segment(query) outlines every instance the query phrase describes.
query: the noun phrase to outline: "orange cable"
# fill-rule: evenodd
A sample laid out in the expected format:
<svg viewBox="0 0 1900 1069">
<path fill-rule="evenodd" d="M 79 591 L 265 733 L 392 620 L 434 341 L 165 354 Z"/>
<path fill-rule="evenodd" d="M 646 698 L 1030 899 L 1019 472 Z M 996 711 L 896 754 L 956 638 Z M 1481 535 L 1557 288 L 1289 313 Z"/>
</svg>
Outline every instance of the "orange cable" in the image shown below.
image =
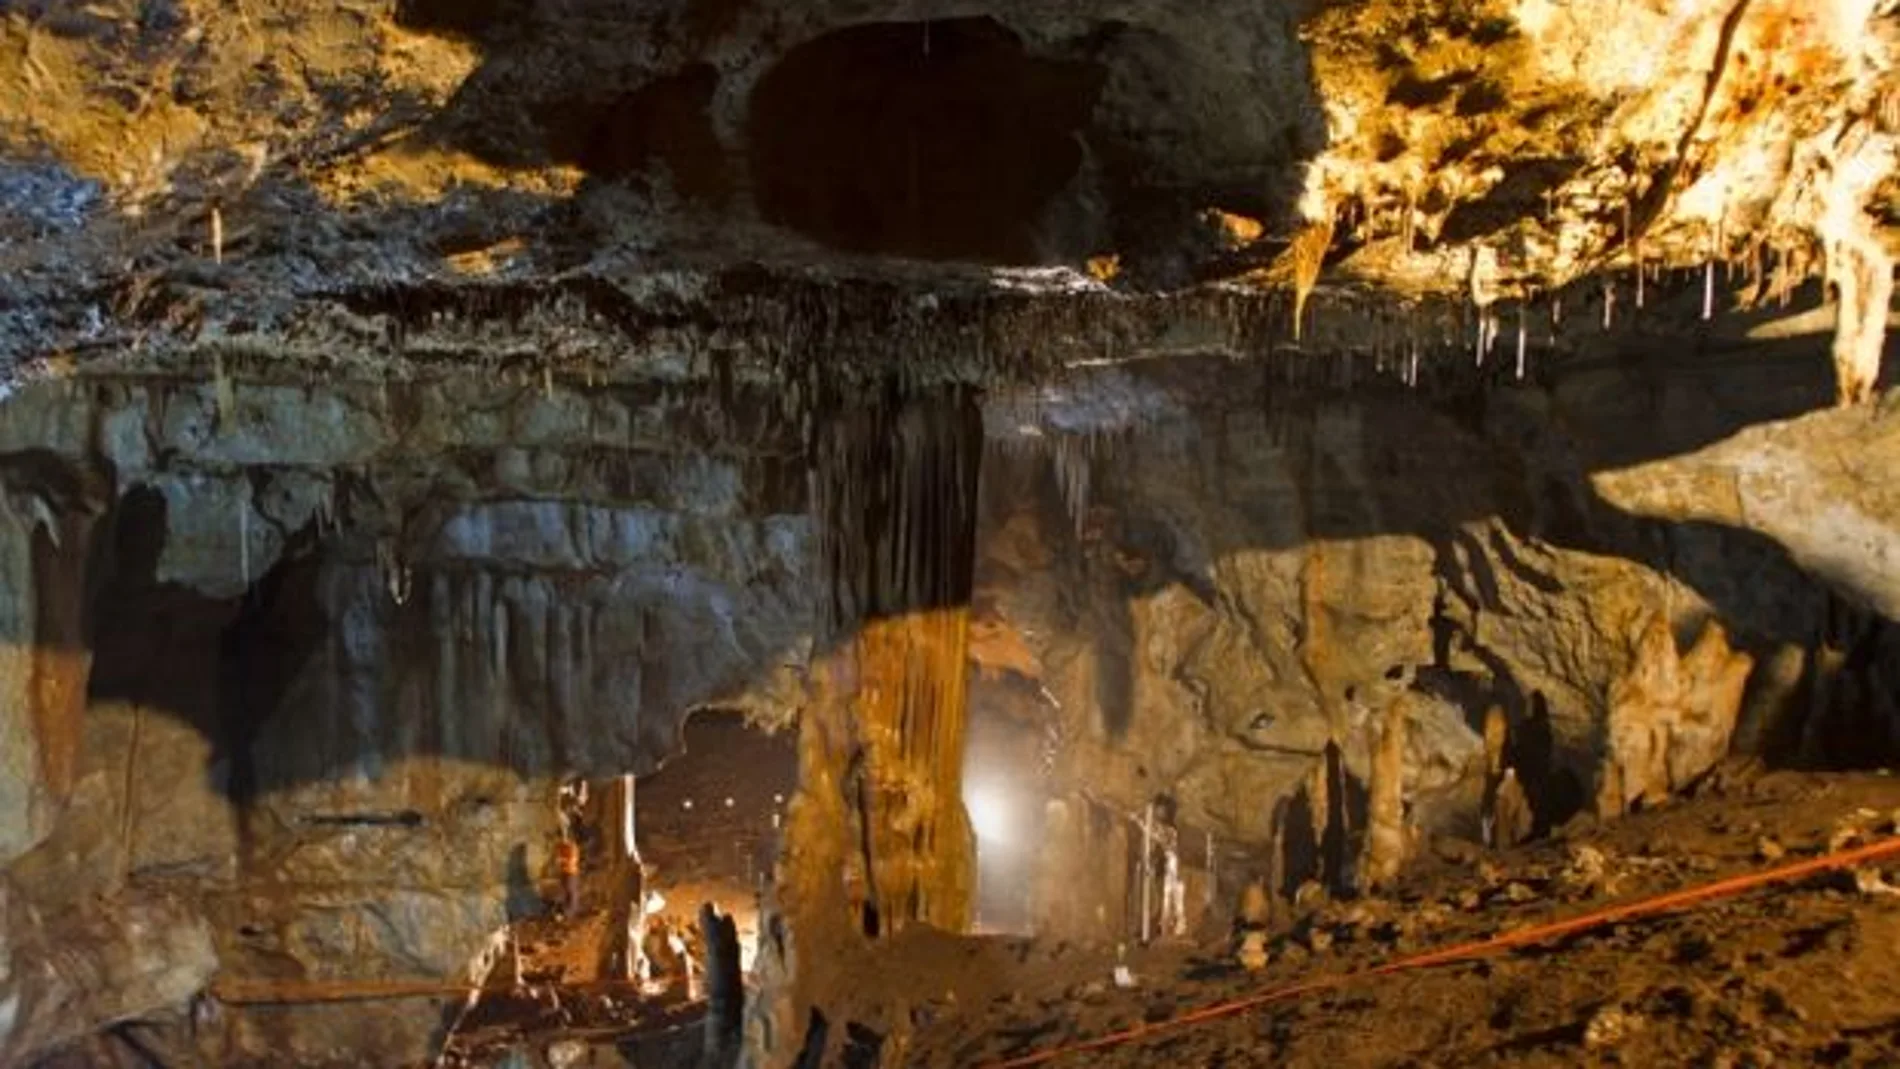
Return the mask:
<svg viewBox="0 0 1900 1069">
<path fill-rule="evenodd" d="M 1713 882 L 1498 935 L 1488 939 L 1453 945 L 1395 960 L 1371 968 L 1289 984 L 1240 999 L 1211 1004 L 1162 1021 L 1140 1024 L 1092 1039 L 987 1064 L 981 1069 L 1021 1069 L 1045 1064 L 1069 1055 L 1124 1045 L 1310 993 L 1342 987 L 1361 979 L 1479 958 L 1635 918 L 1661 913 L 1765 886 L 1862 864 L 1900 852 L 1900 835 L 1876 843 L 1767 870 L 1720 879 Z"/>
<path fill-rule="evenodd" d="M 214 981 L 210 988 L 210 994 L 221 1003 L 232 1006 L 303 1004 L 391 999 L 466 996 L 472 991 L 479 991 L 486 996 L 551 989 L 560 992 L 640 992 L 639 981 L 609 979 L 592 981 L 524 983 L 519 987 L 443 983 L 439 981 L 372 980 L 360 981 Z M 672 1005 L 687 1005 L 699 1000 L 686 1000 Z"/>
</svg>

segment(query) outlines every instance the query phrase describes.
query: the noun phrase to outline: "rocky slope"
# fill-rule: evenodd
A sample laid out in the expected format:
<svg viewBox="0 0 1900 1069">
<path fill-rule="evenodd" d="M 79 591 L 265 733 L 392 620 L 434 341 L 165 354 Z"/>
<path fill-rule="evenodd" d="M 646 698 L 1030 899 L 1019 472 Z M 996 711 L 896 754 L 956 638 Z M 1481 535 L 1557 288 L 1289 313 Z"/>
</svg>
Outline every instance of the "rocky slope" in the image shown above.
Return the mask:
<svg viewBox="0 0 1900 1069">
<path fill-rule="evenodd" d="M 859 1048 L 914 1067 L 991 1065 L 1149 1024 L 1155 1034 L 1050 1062 L 1115 1066 L 1174 1064 L 1387 1066 L 1405 1064 L 1548 1066 L 1607 1064 L 1754 1066 L 1784 1063 L 1872 1066 L 1891 1063 L 1900 1047 L 1885 989 L 1893 967 L 1888 949 L 1900 922 L 1892 859 L 1572 935 L 1483 960 L 1372 977 L 1363 971 L 1407 956 L 1584 915 L 1591 911 L 1890 838 L 1898 793 L 1892 776 L 1777 775 L 1737 776 L 1691 800 L 1604 827 L 1581 822 L 1551 841 L 1482 860 L 1440 860 L 1404 883 L 1393 900 L 1320 905 L 1293 917 L 1272 941 L 1272 961 L 1260 972 L 1241 971 L 1218 939 L 1130 954 L 1133 988 L 1113 984 L 1114 954 L 1050 940 L 903 947 L 912 970 L 944 978 L 932 989 L 887 990 L 852 1006 Z M 1207 1006 L 1306 982 L 1331 983 L 1356 972 L 1357 979 L 1182 1028 L 1167 1023 Z"/>
</svg>

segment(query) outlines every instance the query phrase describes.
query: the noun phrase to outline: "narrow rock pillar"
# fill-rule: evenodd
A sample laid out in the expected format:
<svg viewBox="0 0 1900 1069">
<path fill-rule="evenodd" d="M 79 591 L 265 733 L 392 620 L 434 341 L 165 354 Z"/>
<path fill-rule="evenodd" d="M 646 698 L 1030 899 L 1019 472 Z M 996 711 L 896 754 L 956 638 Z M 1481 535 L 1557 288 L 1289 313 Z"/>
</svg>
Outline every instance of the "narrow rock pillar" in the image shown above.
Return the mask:
<svg viewBox="0 0 1900 1069">
<path fill-rule="evenodd" d="M 876 914 L 873 928 L 888 932 L 917 921 L 956 931 L 970 923 L 973 894 L 973 840 L 961 799 L 970 614 L 975 555 L 976 493 L 982 446 L 981 414 L 971 390 L 952 388 L 905 398 L 885 396 L 851 408 L 815 442 L 813 502 L 819 525 L 831 647 L 852 665 L 851 684 L 828 712 L 853 742 L 844 786 L 859 823 L 863 897 Z"/>
<path fill-rule="evenodd" d="M 971 923 L 975 884 L 974 837 L 961 797 L 978 477 L 983 441 L 981 413 L 973 390 L 955 387 L 902 395 L 891 391 L 820 406 L 834 413 L 813 435 L 811 503 L 819 544 L 820 637 L 799 729 L 800 787 L 788 810 L 759 963 L 760 993 L 746 1025 L 747 1065 L 790 1066 L 807 1043 L 825 1043 L 814 1029 L 839 977 L 838 960 L 863 951 L 865 937 L 880 938 L 917 922 L 959 932 Z"/>
</svg>

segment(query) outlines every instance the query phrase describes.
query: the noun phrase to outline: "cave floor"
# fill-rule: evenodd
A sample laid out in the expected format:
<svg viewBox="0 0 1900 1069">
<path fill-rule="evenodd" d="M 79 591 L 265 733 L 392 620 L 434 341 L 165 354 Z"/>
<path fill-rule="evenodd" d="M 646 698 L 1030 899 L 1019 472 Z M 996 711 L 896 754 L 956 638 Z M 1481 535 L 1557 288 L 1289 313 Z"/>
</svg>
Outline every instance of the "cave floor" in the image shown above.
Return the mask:
<svg viewBox="0 0 1900 1069">
<path fill-rule="evenodd" d="M 1900 896 L 1875 881 L 1900 882 L 1900 857 L 1879 865 L 1813 876 L 1670 913 L 1607 926 L 1489 959 L 1374 977 L 1125 1044 L 1054 1058 L 1053 1066 L 1568 1066 L 1582 1064 L 1753 1066 L 1900 1064 Z M 1900 816 L 1900 778 L 1875 773 L 1831 774 L 1729 770 L 1707 781 L 1694 797 L 1608 825 L 1576 821 L 1545 841 L 1498 854 L 1435 848 L 1389 899 L 1324 904 L 1279 926 L 1269 966 L 1253 974 L 1233 966 L 1225 939 L 1130 952 L 1136 987 L 1115 987 L 1111 952 L 1022 939 L 899 939 L 891 954 L 901 971 L 938 977 L 940 995 L 902 1007 L 861 1005 L 862 1020 L 909 1021 L 880 1041 L 884 1065 L 989 1066 L 1290 984 L 1370 968 L 1393 959 L 1795 861 L 1891 835 Z M 864 991 L 891 992 L 898 986 L 866 982 Z"/>
<path fill-rule="evenodd" d="M 467 1066 L 497 1064 L 514 1050 L 526 1048 L 566 1050 L 574 1059 L 600 1051 L 611 1065 L 621 1060 L 611 1053 L 641 1037 L 661 1036 L 679 1030 L 704 1018 L 704 1001 L 690 996 L 682 976 L 669 975 L 667 983 L 648 988 L 601 974 L 599 966 L 609 941 L 608 915 L 599 910 L 587 911 L 571 923 L 552 917 L 527 918 L 514 924 L 520 951 L 520 984 L 515 984 L 512 963 L 504 962 L 493 971 L 477 1005 L 458 1023 L 441 1064 Z"/>
</svg>

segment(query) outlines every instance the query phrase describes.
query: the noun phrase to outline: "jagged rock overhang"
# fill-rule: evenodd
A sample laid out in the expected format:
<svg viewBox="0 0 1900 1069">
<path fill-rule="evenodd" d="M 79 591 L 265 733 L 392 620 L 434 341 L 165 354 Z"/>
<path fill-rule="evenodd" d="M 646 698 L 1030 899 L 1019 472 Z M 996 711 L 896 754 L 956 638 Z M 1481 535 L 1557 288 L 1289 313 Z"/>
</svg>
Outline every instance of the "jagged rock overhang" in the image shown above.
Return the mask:
<svg viewBox="0 0 1900 1069">
<path fill-rule="evenodd" d="M 430 281 L 339 289 L 309 297 L 266 320 L 244 307 L 227 308 L 154 294 L 143 310 L 151 322 L 29 363 L 23 379 L 135 375 L 183 379 L 227 376 L 295 384 L 319 375 L 374 382 L 418 380 L 472 373 L 590 385 L 635 382 L 710 386 L 721 401 L 739 384 L 774 385 L 777 410 L 798 415 L 820 406 L 828 392 L 893 385 L 908 389 L 955 383 L 989 387 L 1036 385 L 1081 368 L 1208 353 L 1273 362 L 1291 382 L 1349 385 L 1377 380 L 1466 384 L 1525 379 L 1551 359 L 1601 355 L 1619 343 L 1679 337 L 1732 345 L 1782 313 L 1775 303 L 1733 293 L 1744 281 L 1731 269 L 1717 286 L 1712 322 L 1695 314 L 1708 281 L 1700 271 L 1651 275 L 1647 311 L 1622 303 L 1604 311 L 1610 278 L 1592 279 L 1536 300 L 1489 308 L 1456 297 L 1395 295 L 1365 284 L 1322 286 L 1306 303 L 1299 337 L 1293 332 L 1296 299 L 1282 292 L 1220 282 L 1167 293 L 1122 292 L 1065 269 L 945 272 L 901 267 L 850 274 L 750 265 L 731 269 L 489 282 Z"/>
</svg>

